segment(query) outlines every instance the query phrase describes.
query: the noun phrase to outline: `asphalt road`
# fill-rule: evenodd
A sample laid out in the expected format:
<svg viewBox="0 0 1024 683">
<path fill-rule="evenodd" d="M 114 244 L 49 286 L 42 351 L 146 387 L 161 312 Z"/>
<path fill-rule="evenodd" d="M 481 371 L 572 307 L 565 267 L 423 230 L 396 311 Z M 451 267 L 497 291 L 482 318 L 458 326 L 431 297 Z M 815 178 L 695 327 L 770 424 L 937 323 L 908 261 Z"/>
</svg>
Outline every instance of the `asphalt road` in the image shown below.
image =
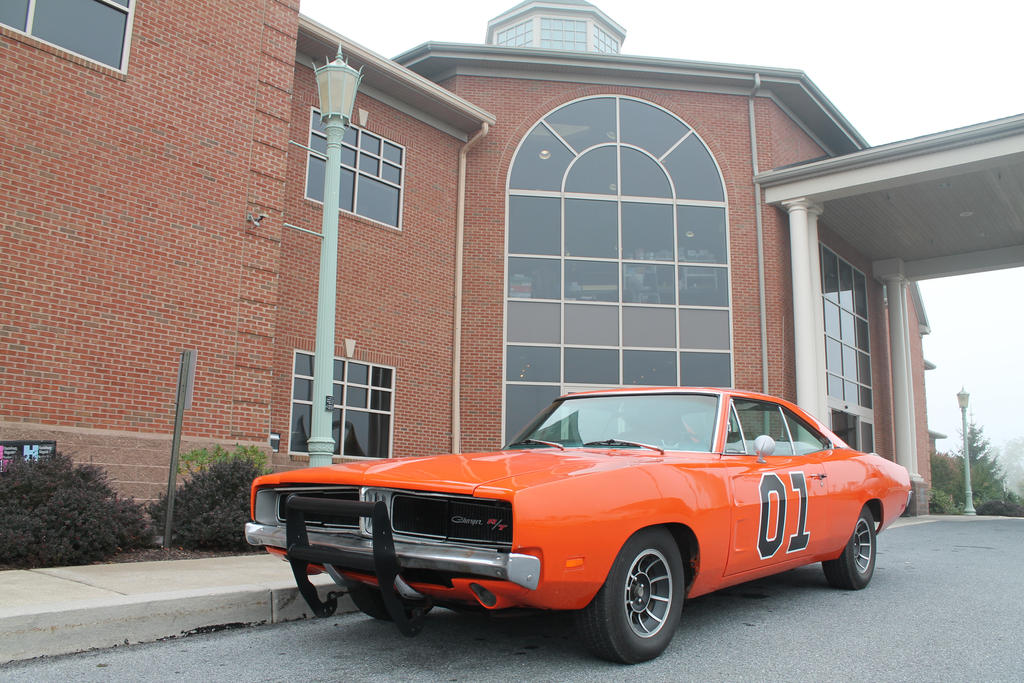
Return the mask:
<svg viewBox="0 0 1024 683">
<path fill-rule="evenodd" d="M 435 610 L 419 637 L 406 640 L 390 625 L 353 614 L 329 619 L 225 631 L 186 638 L 0 666 L 0 679 L 7 681 L 201 680 L 206 681 L 510 681 L 763 681 L 832 681 L 858 679 L 878 681 L 1024 681 L 1024 519 L 979 518 L 919 522 L 907 520 L 879 536 L 879 553 L 873 581 L 865 591 L 833 591 L 825 582 L 818 564 L 695 599 L 686 604 L 681 625 L 669 649 L 657 660 L 628 667 L 595 660 L 575 641 L 571 617 L 557 615 L 496 619 Z"/>
</svg>

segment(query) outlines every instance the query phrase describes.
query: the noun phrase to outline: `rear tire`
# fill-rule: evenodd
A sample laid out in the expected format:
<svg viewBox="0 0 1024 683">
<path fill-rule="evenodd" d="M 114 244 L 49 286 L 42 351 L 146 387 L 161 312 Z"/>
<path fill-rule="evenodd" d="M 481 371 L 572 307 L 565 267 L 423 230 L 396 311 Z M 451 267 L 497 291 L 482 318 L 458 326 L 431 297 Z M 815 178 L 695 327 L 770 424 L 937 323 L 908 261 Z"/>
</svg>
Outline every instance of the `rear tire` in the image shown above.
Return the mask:
<svg viewBox="0 0 1024 683">
<path fill-rule="evenodd" d="M 634 663 L 649 660 L 661 654 L 671 641 L 680 620 L 685 590 L 685 577 L 679 550 L 672 535 L 666 529 L 652 528 L 639 531 L 630 538 L 620 551 L 603 586 L 588 606 L 577 613 L 577 625 L 585 645 L 596 656 L 613 662 Z"/>
<path fill-rule="evenodd" d="M 854 531 L 838 559 L 821 562 L 826 579 L 832 587 L 848 590 L 860 590 L 867 586 L 872 577 L 875 564 L 876 550 L 876 535 L 874 518 L 869 508 L 865 506 L 860 513 Z"/>
</svg>

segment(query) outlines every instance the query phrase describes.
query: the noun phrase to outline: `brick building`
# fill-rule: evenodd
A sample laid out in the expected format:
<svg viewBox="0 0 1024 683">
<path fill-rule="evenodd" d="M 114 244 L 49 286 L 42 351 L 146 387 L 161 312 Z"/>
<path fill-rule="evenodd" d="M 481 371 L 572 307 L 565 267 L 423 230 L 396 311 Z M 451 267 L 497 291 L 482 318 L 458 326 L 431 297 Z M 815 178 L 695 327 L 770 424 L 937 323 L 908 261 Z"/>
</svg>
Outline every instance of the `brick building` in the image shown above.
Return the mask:
<svg viewBox="0 0 1024 683">
<path fill-rule="evenodd" d="M 1016 145 L 1024 127 L 1015 119 L 872 149 L 802 72 L 622 56 L 623 29 L 589 2 L 522 3 L 490 22 L 487 45 L 426 43 L 390 61 L 299 14 L 298 0 L 234 0 L 211 4 L 179 0 L 88 0 L 74 18 L 26 1 L 0 12 L 0 116 L 2 284 L 0 440 L 56 441 L 58 449 L 107 468 L 119 489 L 140 499 L 156 498 L 166 483 L 180 349 L 197 350 L 194 401 L 183 422 L 183 447 L 281 442 L 271 461 L 276 468 L 304 466 L 309 428 L 325 144 L 312 69 L 341 51 L 364 75 L 343 149 L 335 376 L 337 457 L 394 457 L 496 447 L 554 395 L 581 387 L 672 384 L 731 385 L 795 399 L 855 445 L 899 461 L 926 487 L 928 444 L 920 337 L 928 323 L 914 279 L 1009 265 L 1002 254 L 1019 235 L 960 244 L 941 220 L 917 226 L 896 208 L 876 207 L 881 189 L 910 203 L 930 191 L 935 177 L 964 177 L 1009 161 L 985 145 L 995 136 Z"/>
</svg>

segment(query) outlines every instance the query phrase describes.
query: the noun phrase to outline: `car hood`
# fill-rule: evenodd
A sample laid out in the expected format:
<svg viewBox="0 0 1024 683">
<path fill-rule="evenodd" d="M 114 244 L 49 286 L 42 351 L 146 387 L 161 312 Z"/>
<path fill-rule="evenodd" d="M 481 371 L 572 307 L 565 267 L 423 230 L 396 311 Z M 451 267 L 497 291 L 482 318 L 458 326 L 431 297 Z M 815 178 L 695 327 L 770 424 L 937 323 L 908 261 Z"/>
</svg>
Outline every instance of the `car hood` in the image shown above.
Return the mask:
<svg viewBox="0 0 1024 683">
<path fill-rule="evenodd" d="M 468 454 L 457 454 L 395 459 L 370 463 L 364 462 L 293 471 L 265 478 L 262 483 L 291 483 L 348 484 L 502 497 L 522 488 L 539 485 L 555 480 L 630 467 L 642 462 L 660 462 L 664 457 L 660 454 L 641 450 L 555 449 L 531 449 Z"/>
</svg>

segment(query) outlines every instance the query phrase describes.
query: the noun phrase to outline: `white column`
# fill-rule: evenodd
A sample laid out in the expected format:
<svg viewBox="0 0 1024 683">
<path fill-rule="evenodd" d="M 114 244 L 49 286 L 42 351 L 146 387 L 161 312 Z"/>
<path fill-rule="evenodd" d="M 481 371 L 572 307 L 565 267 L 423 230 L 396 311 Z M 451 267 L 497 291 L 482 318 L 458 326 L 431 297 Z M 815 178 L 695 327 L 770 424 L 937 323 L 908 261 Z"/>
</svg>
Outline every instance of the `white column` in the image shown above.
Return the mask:
<svg viewBox="0 0 1024 683">
<path fill-rule="evenodd" d="M 789 215 L 793 309 L 795 365 L 797 397 L 796 403 L 804 410 L 821 419 L 819 385 L 817 377 L 817 355 L 816 328 L 814 292 L 815 288 L 812 281 L 811 264 L 810 204 L 804 199 L 783 203 Z M 816 304 L 820 307 L 820 293 Z M 816 238 L 813 247 L 817 248 Z"/>
<path fill-rule="evenodd" d="M 808 229 L 812 307 L 814 312 L 815 358 L 816 363 L 815 376 L 817 383 L 818 407 L 815 416 L 827 424 L 830 424 L 827 402 L 827 386 L 823 311 L 821 281 L 820 248 L 817 219 L 822 214 L 822 207 L 812 204 L 808 209 Z"/>
<path fill-rule="evenodd" d="M 905 467 L 913 475 L 916 471 L 916 466 L 913 462 L 913 423 L 912 396 L 909 378 L 910 351 L 908 342 L 905 280 L 900 274 L 886 275 L 885 283 L 888 307 L 889 336 L 892 367 L 893 397 L 893 413 L 896 462 Z"/>
</svg>

